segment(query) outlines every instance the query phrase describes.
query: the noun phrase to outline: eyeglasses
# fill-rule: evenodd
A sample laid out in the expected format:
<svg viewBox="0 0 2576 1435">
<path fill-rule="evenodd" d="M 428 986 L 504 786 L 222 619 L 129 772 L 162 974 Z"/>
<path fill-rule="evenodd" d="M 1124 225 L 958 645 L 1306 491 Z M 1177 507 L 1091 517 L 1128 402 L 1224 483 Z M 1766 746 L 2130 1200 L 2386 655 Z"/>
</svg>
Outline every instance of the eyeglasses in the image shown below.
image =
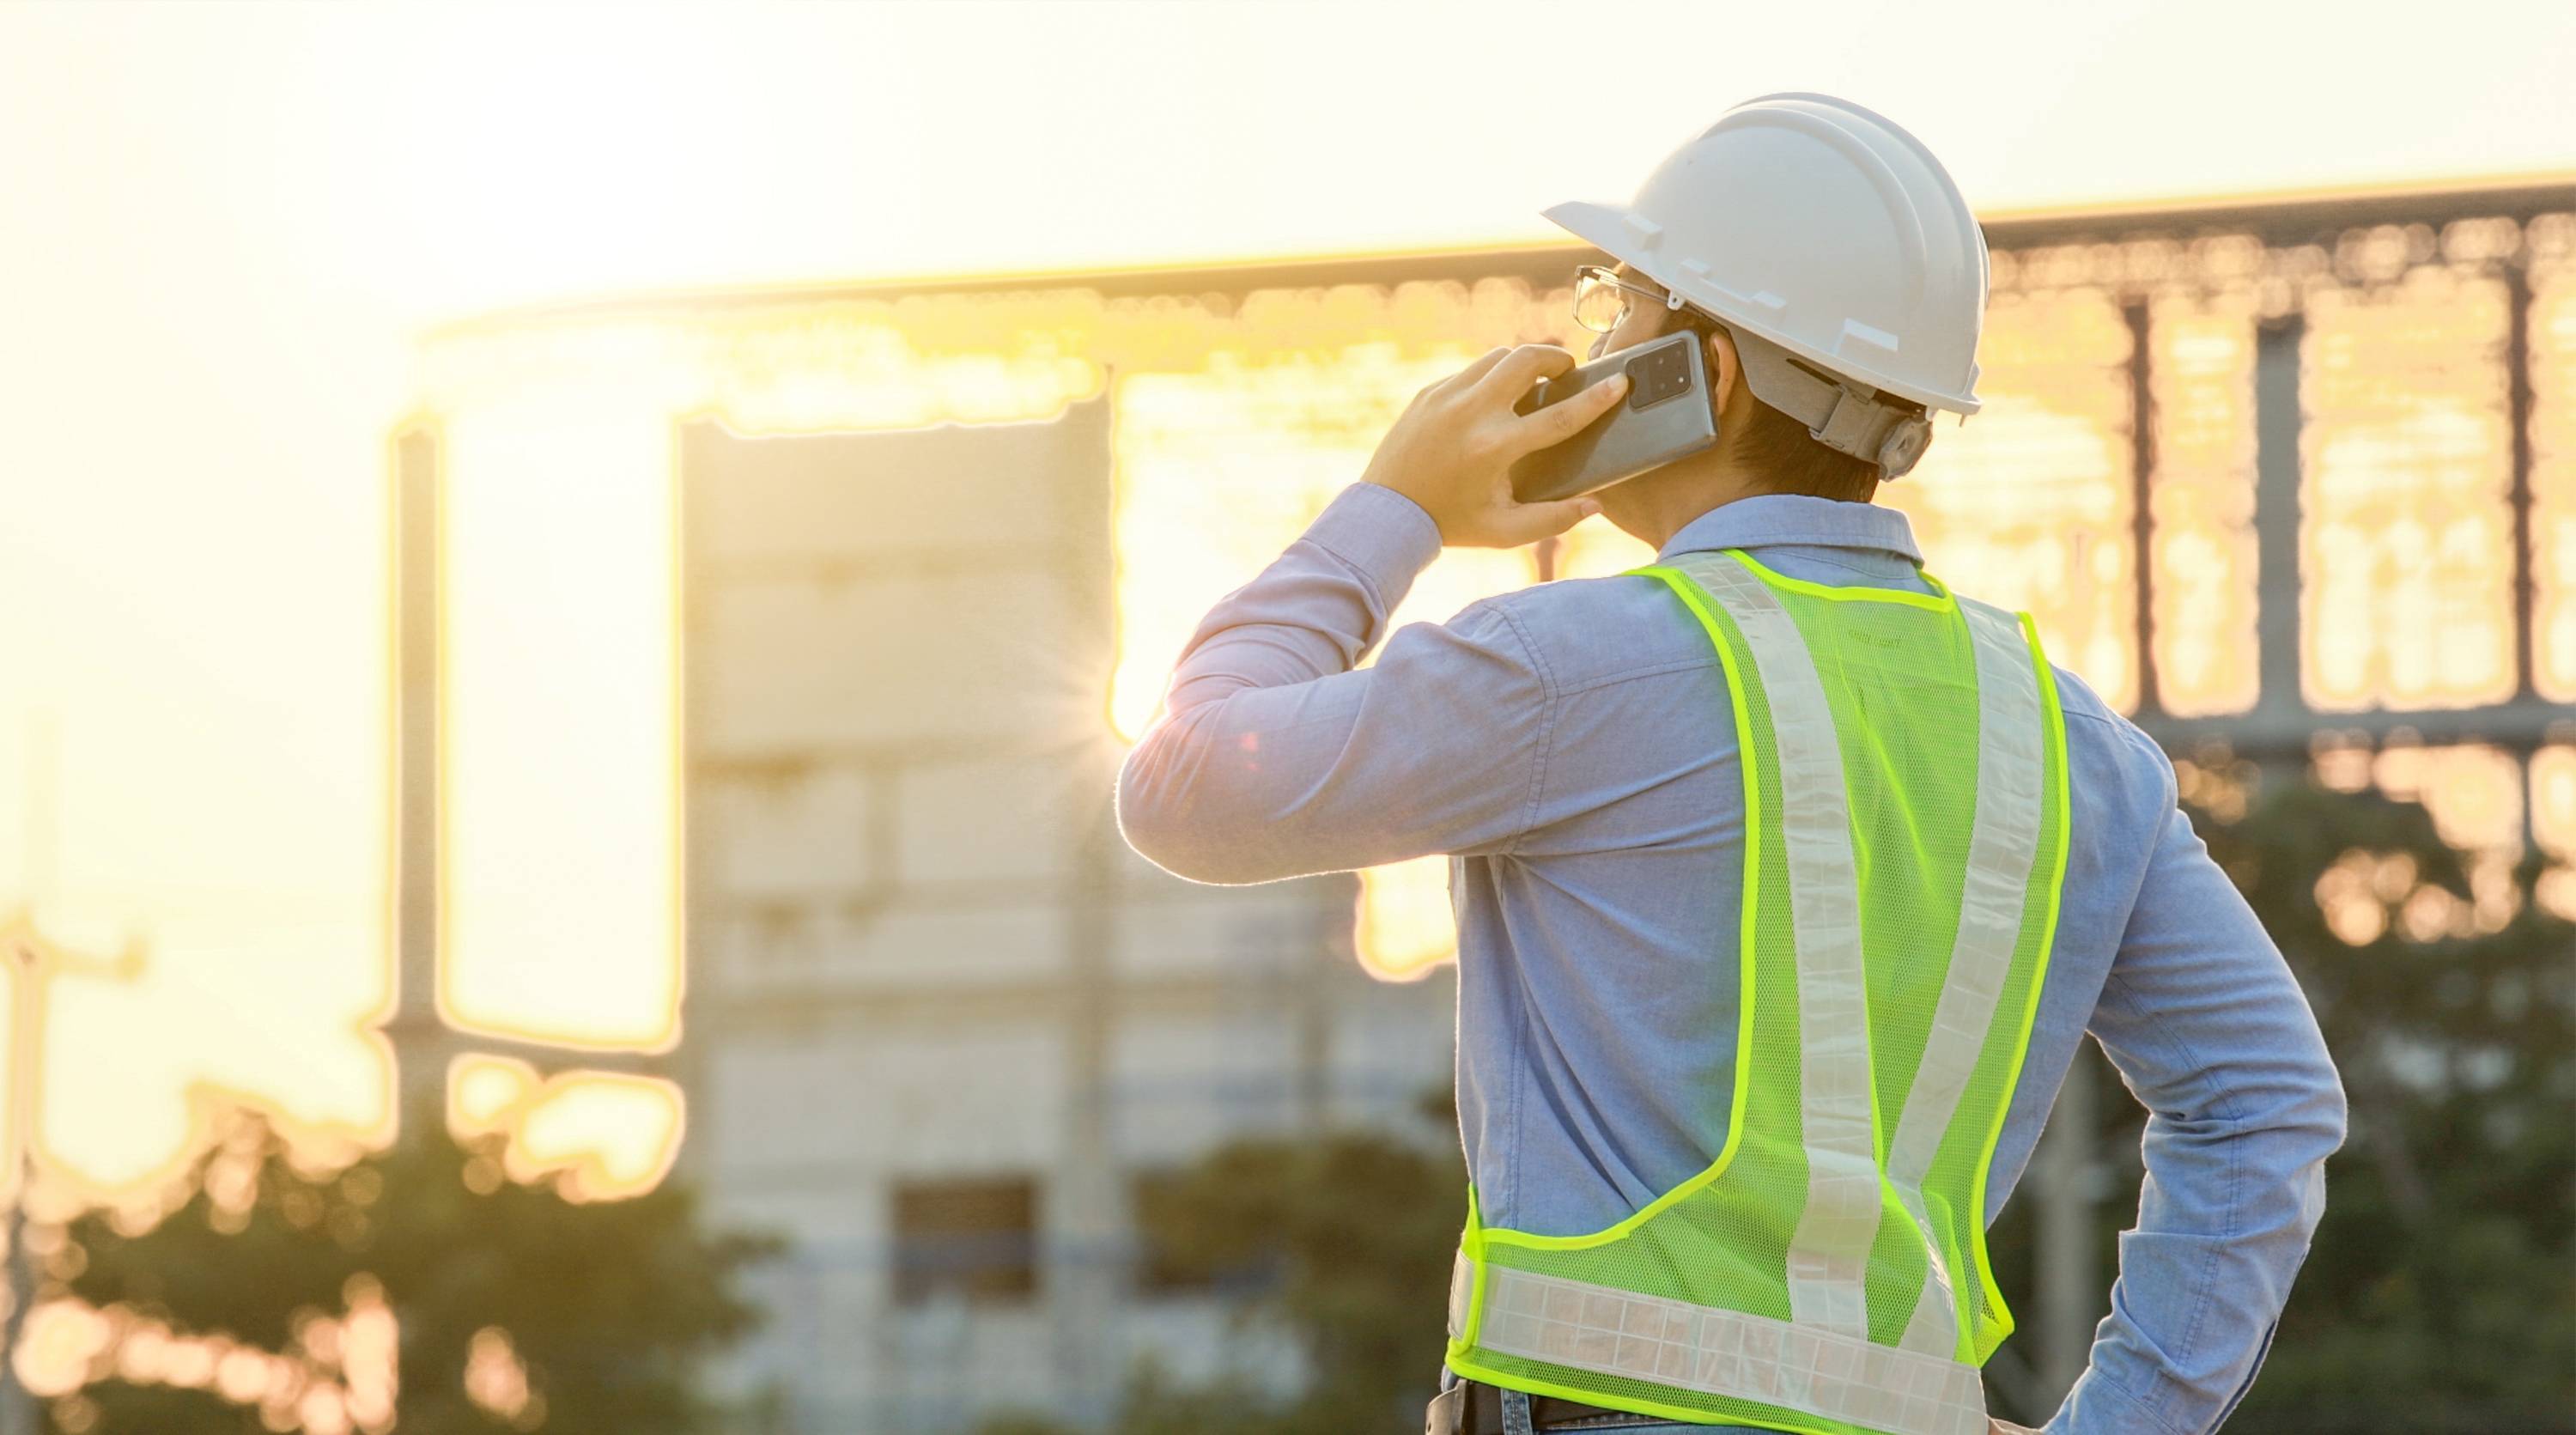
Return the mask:
<svg viewBox="0 0 2576 1435">
<path fill-rule="evenodd" d="M 1613 332 L 1627 316 L 1634 296 L 1665 308 L 1677 307 L 1666 293 L 1629 283 L 1602 265 L 1582 265 L 1576 271 L 1574 286 L 1574 310 L 1578 323 L 1588 330 L 1605 334 Z"/>
</svg>

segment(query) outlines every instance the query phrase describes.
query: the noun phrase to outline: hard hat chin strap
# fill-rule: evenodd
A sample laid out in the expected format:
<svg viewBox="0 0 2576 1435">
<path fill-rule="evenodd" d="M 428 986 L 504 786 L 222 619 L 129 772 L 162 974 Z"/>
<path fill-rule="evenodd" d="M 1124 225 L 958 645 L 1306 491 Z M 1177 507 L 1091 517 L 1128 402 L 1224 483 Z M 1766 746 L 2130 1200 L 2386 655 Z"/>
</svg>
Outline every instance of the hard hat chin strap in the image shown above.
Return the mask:
<svg viewBox="0 0 2576 1435">
<path fill-rule="evenodd" d="M 1877 388 L 1854 380 L 1824 374 L 1773 342 L 1728 325 L 1747 384 L 1756 398 L 1806 424 L 1812 437 L 1832 448 L 1879 466 L 1883 478 L 1893 479 L 1912 469 L 1931 439 L 1928 417 L 1918 409 L 1880 401 Z"/>
</svg>

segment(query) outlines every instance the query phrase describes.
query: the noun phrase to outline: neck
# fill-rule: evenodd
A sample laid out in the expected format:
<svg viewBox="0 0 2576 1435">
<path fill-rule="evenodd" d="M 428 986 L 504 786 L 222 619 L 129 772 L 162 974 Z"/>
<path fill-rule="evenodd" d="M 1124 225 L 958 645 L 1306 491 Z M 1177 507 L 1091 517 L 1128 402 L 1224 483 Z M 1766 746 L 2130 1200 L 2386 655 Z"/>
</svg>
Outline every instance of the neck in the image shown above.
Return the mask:
<svg viewBox="0 0 2576 1435">
<path fill-rule="evenodd" d="M 1731 502 L 1767 491 L 1752 482 L 1744 471 L 1729 467 L 1701 473 L 1671 472 L 1651 474 L 1602 492 L 1604 513 L 1618 527 L 1658 550 L 1686 525 L 1706 513 Z"/>
</svg>

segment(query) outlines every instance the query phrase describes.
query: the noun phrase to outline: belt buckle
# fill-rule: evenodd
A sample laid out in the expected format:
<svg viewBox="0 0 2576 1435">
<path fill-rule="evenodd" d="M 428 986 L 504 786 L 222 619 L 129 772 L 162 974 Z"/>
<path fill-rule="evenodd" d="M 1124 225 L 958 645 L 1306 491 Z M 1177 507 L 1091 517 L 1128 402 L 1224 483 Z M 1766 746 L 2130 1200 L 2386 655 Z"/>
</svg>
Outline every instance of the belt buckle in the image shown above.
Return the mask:
<svg viewBox="0 0 2576 1435">
<path fill-rule="evenodd" d="M 1426 1412 L 1425 1435 L 1465 1435 L 1467 1419 L 1469 1385 L 1463 1380 L 1429 1402 Z"/>
</svg>

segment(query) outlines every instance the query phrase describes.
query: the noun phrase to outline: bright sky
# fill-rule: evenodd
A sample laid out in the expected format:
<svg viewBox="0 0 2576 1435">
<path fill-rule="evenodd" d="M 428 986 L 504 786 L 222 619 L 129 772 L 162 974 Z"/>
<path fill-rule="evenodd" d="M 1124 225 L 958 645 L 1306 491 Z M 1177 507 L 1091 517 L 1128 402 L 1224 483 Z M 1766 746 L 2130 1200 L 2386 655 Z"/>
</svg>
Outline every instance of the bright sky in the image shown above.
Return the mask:
<svg viewBox="0 0 2576 1435">
<path fill-rule="evenodd" d="M 1138 263 L 1561 238 L 1534 211 L 1563 197 L 1621 198 L 1662 154 L 1736 100 L 1782 88 L 1844 93 L 1912 128 L 1982 210 L 2576 169 L 2576 5 L 2459 1 L 2388 26 L 2343 23 L 2315 7 L 2006 0 L 1951 9 L 1861 0 L 1825 7 L 1628 4 L 1579 22 L 1567 6 L 1563 5 L 741 5 L 698 9 L 0 5 L 0 655 L 0 911 L 34 894 L 49 929 L 103 947 L 130 930 L 154 942 L 153 970 L 139 986 L 67 981 L 53 1007 L 48 1141 L 102 1178 L 147 1168 L 179 1138 L 183 1083 L 199 1077 L 270 1092 L 313 1120 L 372 1121 L 384 1073 L 347 1028 L 383 999 L 385 436 L 406 405 L 411 343 L 425 324 L 524 300 L 669 286 Z M 50 864 L 28 860 L 27 780 L 47 726 L 57 758 Z"/>
</svg>

